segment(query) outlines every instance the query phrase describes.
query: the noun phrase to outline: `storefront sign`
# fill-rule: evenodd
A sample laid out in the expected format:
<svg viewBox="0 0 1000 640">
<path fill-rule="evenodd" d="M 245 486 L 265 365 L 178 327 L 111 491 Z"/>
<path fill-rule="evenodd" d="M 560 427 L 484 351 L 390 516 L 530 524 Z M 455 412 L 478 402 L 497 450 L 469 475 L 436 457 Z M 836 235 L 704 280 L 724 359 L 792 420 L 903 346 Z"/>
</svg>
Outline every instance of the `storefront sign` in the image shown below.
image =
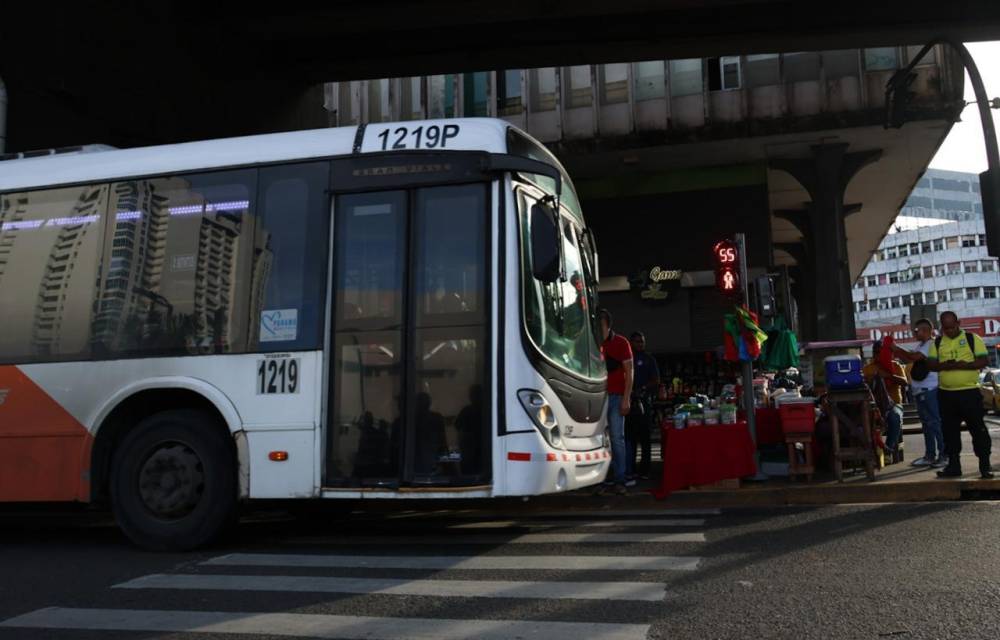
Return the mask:
<svg viewBox="0 0 1000 640">
<path fill-rule="evenodd" d="M 876 327 L 860 328 L 856 330 L 857 339 L 868 340 L 879 340 L 886 336 L 891 335 L 894 340 L 913 340 L 912 325 L 908 324 L 895 324 Z M 1000 336 L 1000 317 L 970 317 L 961 319 L 961 325 L 964 330 L 972 332 L 985 338 Z"/>
<path fill-rule="evenodd" d="M 679 285 L 683 271 L 666 269 L 659 266 L 655 266 L 638 278 L 635 284 L 640 292 L 640 297 L 645 300 L 656 301 L 662 301 L 667 299 Z"/>
</svg>

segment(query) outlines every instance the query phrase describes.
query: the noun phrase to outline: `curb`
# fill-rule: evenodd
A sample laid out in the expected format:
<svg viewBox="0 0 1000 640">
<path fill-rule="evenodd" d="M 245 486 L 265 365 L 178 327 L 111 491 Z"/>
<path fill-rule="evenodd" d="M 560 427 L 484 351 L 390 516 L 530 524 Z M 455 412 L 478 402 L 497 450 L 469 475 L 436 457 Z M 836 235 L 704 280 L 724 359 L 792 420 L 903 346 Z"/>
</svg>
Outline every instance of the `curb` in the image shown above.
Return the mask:
<svg viewBox="0 0 1000 640">
<path fill-rule="evenodd" d="M 542 496 L 531 499 L 530 504 L 534 507 L 573 509 L 609 505 L 652 510 L 685 507 L 705 508 L 724 507 L 812 506 L 833 504 L 948 501 L 1000 498 L 1000 479 L 982 480 L 969 478 L 956 480 L 936 480 L 924 482 L 890 483 L 886 482 L 815 485 L 811 486 L 747 487 L 736 490 L 687 490 L 675 492 L 663 500 L 658 500 L 645 491 L 613 498 L 597 497 L 583 492 L 554 496 Z"/>
</svg>

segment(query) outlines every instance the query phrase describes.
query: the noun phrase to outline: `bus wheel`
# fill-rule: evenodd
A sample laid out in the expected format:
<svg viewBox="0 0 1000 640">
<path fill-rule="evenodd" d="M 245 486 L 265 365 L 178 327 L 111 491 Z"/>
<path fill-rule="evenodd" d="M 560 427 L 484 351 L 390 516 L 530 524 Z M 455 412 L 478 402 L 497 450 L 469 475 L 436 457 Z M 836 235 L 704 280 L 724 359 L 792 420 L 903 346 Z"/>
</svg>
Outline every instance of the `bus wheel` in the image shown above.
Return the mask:
<svg viewBox="0 0 1000 640">
<path fill-rule="evenodd" d="M 144 418 L 125 438 L 113 455 L 110 492 L 116 520 L 127 536 L 137 545 L 152 550 L 187 550 L 207 544 L 219 535 L 236 517 L 236 472 L 232 449 L 227 436 L 210 416 L 197 410 L 170 410 Z"/>
</svg>

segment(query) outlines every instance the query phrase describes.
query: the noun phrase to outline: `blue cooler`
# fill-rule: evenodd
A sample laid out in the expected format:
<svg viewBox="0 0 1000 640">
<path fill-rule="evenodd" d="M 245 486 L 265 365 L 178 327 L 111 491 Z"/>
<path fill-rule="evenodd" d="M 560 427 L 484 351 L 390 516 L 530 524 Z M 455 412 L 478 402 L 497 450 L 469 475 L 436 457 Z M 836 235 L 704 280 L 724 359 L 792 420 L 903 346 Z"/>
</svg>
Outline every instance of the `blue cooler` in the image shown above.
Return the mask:
<svg viewBox="0 0 1000 640">
<path fill-rule="evenodd" d="M 837 390 L 855 389 L 863 386 L 862 363 L 860 356 L 852 355 L 828 356 L 824 360 L 828 389 Z"/>
</svg>

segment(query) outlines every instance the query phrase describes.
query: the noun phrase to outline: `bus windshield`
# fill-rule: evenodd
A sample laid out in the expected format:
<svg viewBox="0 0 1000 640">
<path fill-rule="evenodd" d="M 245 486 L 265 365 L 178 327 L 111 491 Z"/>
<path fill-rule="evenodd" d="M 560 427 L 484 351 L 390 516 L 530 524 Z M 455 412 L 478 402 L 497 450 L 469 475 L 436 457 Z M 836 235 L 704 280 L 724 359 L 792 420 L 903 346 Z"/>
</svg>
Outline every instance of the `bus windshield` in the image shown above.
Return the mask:
<svg viewBox="0 0 1000 640">
<path fill-rule="evenodd" d="M 531 243 L 530 209 L 538 200 L 521 190 L 518 201 L 521 233 L 523 297 L 524 320 L 528 334 L 535 348 L 550 361 L 571 373 L 591 379 L 603 379 L 607 374 L 601 357 L 595 320 L 596 306 L 596 282 L 594 276 L 594 256 L 581 228 L 564 210 L 560 220 L 563 260 L 563 277 L 549 284 L 534 278 L 529 247 Z"/>
</svg>

